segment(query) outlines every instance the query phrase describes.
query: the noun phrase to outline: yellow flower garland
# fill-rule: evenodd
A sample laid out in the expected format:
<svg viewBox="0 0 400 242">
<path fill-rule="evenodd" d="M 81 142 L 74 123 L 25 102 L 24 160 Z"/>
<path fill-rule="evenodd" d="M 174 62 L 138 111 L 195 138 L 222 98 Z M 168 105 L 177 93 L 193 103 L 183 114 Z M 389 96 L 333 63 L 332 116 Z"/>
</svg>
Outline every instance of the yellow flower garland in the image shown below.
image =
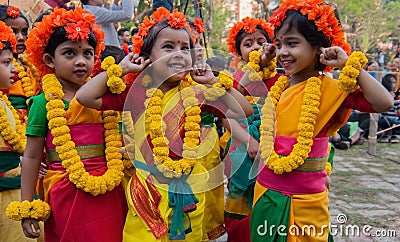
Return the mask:
<svg viewBox="0 0 400 242">
<path fill-rule="evenodd" d="M 124 82 L 121 78 L 122 73 L 122 69 L 119 65 L 115 64 L 115 62 L 114 57 L 110 56 L 108 56 L 102 61 L 101 66 L 103 70 L 106 70 L 108 77 L 107 85 L 112 93 L 120 94 L 123 90 L 125 90 L 126 86 Z"/>
<path fill-rule="evenodd" d="M 19 55 L 19 57 L 18 57 L 21 62 L 25 65 L 29 67 L 29 70 L 34 79 L 38 82 L 40 82 L 40 77 L 38 73 L 37 68 L 29 61 L 27 59 L 25 55 Z"/>
<path fill-rule="evenodd" d="M 250 52 L 249 57 L 249 62 L 246 64 L 241 63 L 241 65 L 240 69 L 244 72 L 248 70 L 250 71 L 249 76 L 249 80 L 253 82 L 265 80 L 274 77 L 276 74 L 276 58 L 272 59 L 266 67 L 265 67 L 261 70 L 260 64 L 261 60 L 261 53 L 262 49 L 260 48 L 259 50 L 255 50 Z"/>
<path fill-rule="evenodd" d="M 201 111 L 198 105 L 198 100 L 195 95 L 195 90 L 191 87 L 187 87 L 183 89 L 180 86 L 180 94 L 183 101 L 183 105 L 185 109 L 185 120 L 184 129 L 185 131 L 182 158 L 176 161 L 172 160 L 169 156 L 168 140 L 163 137 L 163 128 L 165 124 L 162 117 L 162 99 L 164 95 L 161 90 L 155 88 L 149 89 L 146 93 L 148 99 L 146 100 L 147 106 L 145 119 L 146 127 L 148 127 L 151 140 L 153 147 L 154 161 L 159 171 L 163 173 L 165 177 L 173 177 L 178 178 L 183 174 L 189 174 L 192 168 L 197 162 L 196 158 L 198 151 L 200 132 L 200 125 L 201 119 L 200 115 Z"/>
<path fill-rule="evenodd" d="M 6 114 L 5 110 L 1 109 L 0 110 L 0 134 L 3 138 L 3 139 L 9 143 L 9 144 L 13 149 L 14 150 L 19 153 L 23 153 L 25 149 L 26 145 L 26 139 L 24 126 L 21 123 L 18 115 L 11 103 L 5 95 L 0 91 L 0 99 L 3 99 L 11 111 L 15 120 L 16 126 L 15 130 L 12 128 Z"/>
<path fill-rule="evenodd" d="M 219 82 L 213 83 L 212 87 L 204 89 L 204 98 L 209 101 L 215 101 L 220 97 L 224 95 L 225 95 L 226 91 L 232 88 L 233 86 L 233 77 L 231 73 L 226 71 L 221 71 L 218 76 Z"/>
<path fill-rule="evenodd" d="M 317 116 L 319 112 L 319 108 L 322 82 L 318 77 L 312 77 L 308 79 L 305 88 L 302 107 L 298 127 L 299 134 L 297 138 L 297 142 L 294 146 L 292 151 L 288 156 L 280 157 L 273 148 L 273 131 L 274 133 L 273 113 L 279 101 L 280 97 L 283 92 L 289 85 L 288 77 L 284 76 L 281 76 L 269 92 L 269 97 L 265 102 L 262 109 L 262 114 L 260 130 L 261 138 L 260 136 L 261 157 L 266 163 L 267 166 L 277 174 L 281 174 L 285 172 L 290 172 L 302 165 L 307 158 L 313 143 L 313 134 Z"/>
<path fill-rule="evenodd" d="M 365 54 L 359 51 L 354 51 L 349 57 L 340 75 L 339 76 L 339 83 L 338 85 L 340 90 L 350 93 L 353 92 L 358 89 L 357 77 L 359 76 L 360 72 L 361 69 L 367 64 L 368 60 L 365 55 Z"/>
<path fill-rule="evenodd" d="M 103 120 L 105 131 L 105 136 L 106 148 L 105 152 L 107 161 L 107 170 L 102 176 L 91 176 L 85 169 L 77 150 L 75 148 L 75 144 L 71 139 L 70 131 L 67 125 L 65 106 L 62 100 L 64 94 L 60 83 L 54 74 L 48 74 L 43 77 L 43 91 L 48 102 L 46 106 L 47 113 L 47 117 L 49 121 L 48 125 L 54 138 L 52 142 L 56 146 L 56 150 L 62 160 L 62 164 L 69 176 L 70 181 L 76 185 L 76 187 L 95 196 L 111 191 L 120 184 L 121 180 L 124 175 L 123 170 L 122 156 L 120 150 L 122 143 L 118 128 L 118 115 L 116 111 L 103 111 Z"/>
<path fill-rule="evenodd" d="M 50 216 L 51 212 L 51 208 L 49 204 L 43 201 L 39 200 L 27 201 L 29 200 L 25 200 L 21 202 L 17 201 L 14 201 L 9 204 L 6 209 L 6 216 L 11 219 L 14 220 L 19 221 L 25 218 L 31 218 L 36 219 L 40 221 L 45 221 Z"/>
<path fill-rule="evenodd" d="M 13 59 L 13 63 L 15 67 L 19 77 L 22 83 L 22 86 L 26 97 L 28 97 L 28 98 L 34 95 L 34 91 L 32 86 L 31 79 L 25 70 L 25 68 L 18 63 L 14 57 Z"/>
<path fill-rule="evenodd" d="M 133 160 L 135 159 L 135 148 L 134 135 L 135 131 L 133 122 L 132 117 L 130 111 L 123 111 L 122 114 L 122 122 L 125 130 L 124 137 L 123 135 L 125 144 L 123 156 L 124 172 L 125 177 L 130 177 L 133 175 L 134 169 L 132 161 Z"/>
</svg>

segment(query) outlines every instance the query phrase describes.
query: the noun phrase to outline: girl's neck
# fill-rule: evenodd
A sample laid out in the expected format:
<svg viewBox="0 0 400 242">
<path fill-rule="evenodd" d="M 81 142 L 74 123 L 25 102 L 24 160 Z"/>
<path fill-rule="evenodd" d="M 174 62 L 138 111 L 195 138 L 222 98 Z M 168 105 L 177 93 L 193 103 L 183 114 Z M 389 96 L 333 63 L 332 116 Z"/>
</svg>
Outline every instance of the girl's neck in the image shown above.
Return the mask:
<svg viewBox="0 0 400 242">
<path fill-rule="evenodd" d="M 181 81 L 174 82 L 170 82 L 166 81 L 162 83 L 158 88 L 160 90 L 165 94 L 166 93 L 170 90 L 180 85 Z"/>
<path fill-rule="evenodd" d="M 67 101 L 73 100 L 72 99 L 75 95 L 76 91 L 82 86 L 77 84 L 75 84 L 64 80 L 60 80 L 59 78 L 60 83 L 61 83 L 64 94 L 64 95 L 63 99 Z"/>
<path fill-rule="evenodd" d="M 315 71 L 311 72 L 303 73 L 300 72 L 295 74 L 291 76 L 290 76 L 289 80 L 290 82 L 290 86 L 292 86 L 300 83 L 307 80 L 308 79 L 312 77 L 318 77 L 320 75 L 319 72 L 320 71 Z"/>
</svg>

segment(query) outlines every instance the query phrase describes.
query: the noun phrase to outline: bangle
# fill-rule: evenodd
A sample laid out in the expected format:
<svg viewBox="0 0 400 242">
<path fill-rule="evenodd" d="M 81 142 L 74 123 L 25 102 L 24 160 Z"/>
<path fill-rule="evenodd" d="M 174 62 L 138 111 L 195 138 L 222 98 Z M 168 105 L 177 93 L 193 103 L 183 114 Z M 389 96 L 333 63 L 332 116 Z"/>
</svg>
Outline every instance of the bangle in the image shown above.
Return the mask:
<svg viewBox="0 0 400 242">
<path fill-rule="evenodd" d="M 48 203 L 41 200 L 35 200 L 31 201 L 25 200 L 21 202 L 17 201 L 14 201 L 9 204 L 6 209 L 6 216 L 11 219 L 14 220 L 19 221 L 25 218 L 31 218 L 36 219 L 40 221 L 45 221 L 50 216 L 51 212 L 51 208 L 49 204 Z"/>
<path fill-rule="evenodd" d="M 349 57 L 338 79 L 339 81 L 338 86 L 340 90 L 344 92 L 351 93 L 358 89 L 358 85 L 357 78 L 360 74 L 360 70 L 367 64 L 368 60 L 365 55 L 365 54 L 359 51 L 354 51 Z"/>
<path fill-rule="evenodd" d="M 120 94 L 121 92 L 125 90 L 126 86 L 123 80 L 120 78 L 122 74 L 122 67 L 116 64 L 115 63 L 114 57 L 110 56 L 108 56 L 102 61 L 101 66 L 103 70 L 106 70 L 108 77 L 107 85 L 112 93 Z"/>
<path fill-rule="evenodd" d="M 211 101 L 216 101 L 217 99 L 225 94 L 227 90 L 230 90 L 233 86 L 233 77 L 231 73 L 225 71 L 221 71 L 218 76 L 219 82 L 213 84 L 212 87 L 208 88 L 204 90 L 204 96 L 206 100 Z"/>
</svg>

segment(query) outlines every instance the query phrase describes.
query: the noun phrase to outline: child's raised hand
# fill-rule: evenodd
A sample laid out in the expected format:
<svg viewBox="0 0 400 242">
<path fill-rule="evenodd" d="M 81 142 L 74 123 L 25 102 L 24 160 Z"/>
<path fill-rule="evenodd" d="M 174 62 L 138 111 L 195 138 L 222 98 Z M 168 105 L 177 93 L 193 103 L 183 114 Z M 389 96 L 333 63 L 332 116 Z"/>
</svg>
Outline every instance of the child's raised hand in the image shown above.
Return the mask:
<svg viewBox="0 0 400 242">
<path fill-rule="evenodd" d="M 262 68 L 267 66 L 272 59 L 275 58 L 276 54 L 276 48 L 274 44 L 272 44 L 265 42 L 264 44 L 263 42 L 262 49 L 260 54 L 261 60 L 260 67 Z"/>
<path fill-rule="evenodd" d="M 348 58 L 347 54 L 341 47 L 335 46 L 331 46 L 333 47 L 324 48 L 322 47 L 319 49 L 321 53 L 320 56 L 320 62 L 323 64 L 334 67 L 340 68 L 340 69 L 344 67 Z"/>
<path fill-rule="evenodd" d="M 211 68 L 207 63 L 204 62 L 193 66 L 191 72 L 190 72 L 192 79 L 196 82 L 200 84 L 206 84 L 211 85 L 215 83 L 215 78 Z"/>
<path fill-rule="evenodd" d="M 150 62 L 150 60 L 140 56 L 137 54 L 130 53 L 118 64 L 122 67 L 123 73 L 123 74 L 132 73 L 137 73 L 142 71 Z"/>
</svg>

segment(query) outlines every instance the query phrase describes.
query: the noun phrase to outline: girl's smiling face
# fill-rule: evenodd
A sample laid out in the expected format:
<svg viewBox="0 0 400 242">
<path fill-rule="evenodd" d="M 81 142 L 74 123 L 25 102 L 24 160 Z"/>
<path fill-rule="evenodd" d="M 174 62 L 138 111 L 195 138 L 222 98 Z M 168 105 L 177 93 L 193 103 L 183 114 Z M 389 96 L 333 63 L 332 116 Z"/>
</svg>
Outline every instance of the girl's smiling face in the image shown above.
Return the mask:
<svg viewBox="0 0 400 242">
<path fill-rule="evenodd" d="M 156 82 L 166 82 L 173 85 L 178 85 L 190 70 L 192 66 L 192 55 L 191 55 L 189 34 L 183 29 L 175 29 L 170 27 L 166 27 L 159 32 L 155 41 L 149 57 L 151 61 L 152 74 L 153 78 Z"/>
</svg>

